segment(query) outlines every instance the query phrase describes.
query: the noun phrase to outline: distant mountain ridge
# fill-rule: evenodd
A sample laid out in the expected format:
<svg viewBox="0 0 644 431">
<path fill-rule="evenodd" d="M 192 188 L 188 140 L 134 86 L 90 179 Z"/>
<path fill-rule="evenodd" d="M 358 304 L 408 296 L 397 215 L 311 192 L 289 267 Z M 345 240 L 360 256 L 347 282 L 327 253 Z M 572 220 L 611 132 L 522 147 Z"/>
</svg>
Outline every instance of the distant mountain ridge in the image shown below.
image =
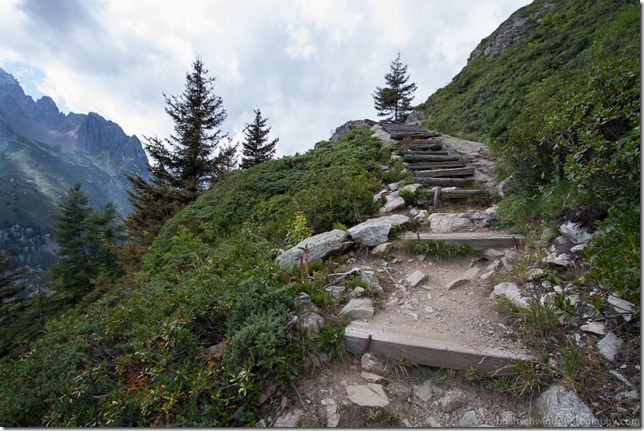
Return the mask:
<svg viewBox="0 0 644 431">
<path fill-rule="evenodd" d="M 57 211 L 56 204 L 74 183 L 80 182 L 92 205 L 97 207 L 109 201 L 116 203 L 122 215 L 127 215 L 131 209 L 126 192 L 128 184 L 124 174 L 137 174 L 147 178 L 147 157 L 138 138 L 126 134 L 119 125 L 93 112 L 88 114 L 62 113 L 50 97 L 44 96 L 35 101 L 24 92 L 19 82 L 10 74 L 0 68 L 0 249 L 18 246 L 20 263 L 44 269 L 51 259 L 51 245 L 45 237 L 53 221 L 52 217 Z M 25 238 L 23 232 L 30 232 L 33 238 Z M 25 246 L 25 242 L 33 241 L 33 245 Z"/>
</svg>

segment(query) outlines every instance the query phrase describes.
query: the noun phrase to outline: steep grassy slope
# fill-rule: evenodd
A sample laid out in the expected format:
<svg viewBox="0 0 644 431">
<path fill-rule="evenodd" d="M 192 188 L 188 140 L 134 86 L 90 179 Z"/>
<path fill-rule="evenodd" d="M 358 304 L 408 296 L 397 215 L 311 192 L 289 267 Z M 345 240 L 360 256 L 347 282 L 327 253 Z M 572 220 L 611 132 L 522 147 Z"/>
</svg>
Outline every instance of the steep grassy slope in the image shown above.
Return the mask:
<svg viewBox="0 0 644 431">
<path fill-rule="evenodd" d="M 308 268 L 315 281 L 296 269 L 289 272 L 274 266 L 277 249 L 292 245 L 312 231 L 328 230 L 339 223 L 353 225 L 374 208 L 372 197 L 380 185 L 380 164 L 388 157 L 379 140 L 371 137 L 368 129 L 355 130 L 334 143 L 326 143 L 303 155 L 270 161 L 230 176 L 167 224 L 151 250 L 135 283 L 122 284 L 86 310 L 49 323 L 46 334 L 33 344 L 31 351 L 19 361 L 10 361 L 0 366 L 0 425 L 20 425 L 205 426 L 252 425 L 259 416 L 258 397 L 261 390 L 286 384 L 290 376 L 306 365 L 310 353 L 322 348 L 332 355 L 341 336 L 331 321 L 314 340 L 306 340 L 300 333 L 289 330 L 289 320 L 296 307 L 295 296 L 306 291 L 322 310 L 330 305 L 320 292 L 333 265 L 317 263 Z M 269 411 L 273 408 L 270 401 L 261 407 Z M 279 402 L 279 395 L 268 398 Z"/>
<path fill-rule="evenodd" d="M 537 0 L 515 13 L 475 49 L 466 67 L 445 87 L 432 94 L 422 106 L 426 119 L 423 124 L 429 128 L 458 136 L 479 140 L 490 139 L 503 139 L 511 123 L 521 111 L 526 101 L 537 83 L 564 70 L 567 66 L 578 72 L 584 70 L 596 60 L 597 45 L 613 44 L 618 47 L 625 40 L 639 39 L 639 3 L 630 1 L 616 0 L 586 1 L 582 0 L 555 1 L 550 0 Z"/>
</svg>

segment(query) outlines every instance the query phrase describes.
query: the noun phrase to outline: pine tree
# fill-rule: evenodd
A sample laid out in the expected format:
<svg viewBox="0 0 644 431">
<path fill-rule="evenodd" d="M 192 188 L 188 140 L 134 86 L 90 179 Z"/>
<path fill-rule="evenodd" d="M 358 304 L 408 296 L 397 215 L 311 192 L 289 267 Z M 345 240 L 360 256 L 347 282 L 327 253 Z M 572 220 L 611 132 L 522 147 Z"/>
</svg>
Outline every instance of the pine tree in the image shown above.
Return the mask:
<svg viewBox="0 0 644 431">
<path fill-rule="evenodd" d="M 263 162 L 272 159 L 276 151 L 275 147 L 280 138 L 277 138 L 268 143 L 268 138 L 271 128 L 266 126 L 267 119 L 263 119 L 261 113 L 260 109 L 254 110 L 255 118 L 253 122 L 246 125 L 244 130 L 245 140 L 242 151 L 243 155 L 240 167 L 243 169 L 247 169 L 255 165 Z"/>
<path fill-rule="evenodd" d="M 389 116 L 389 119 L 396 122 L 403 121 L 412 110 L 411 103 L 416 87 L 415 83 L 406 84 L 410 77 L 407 73 L 407 65 L 403 65 L 400 60 L 400 52 L 398 52 L 396 59 L 390 64 L 390 73 L 385 74 L 386 88 L 376 87 L 376 91 L 373 95 L 375 108 L 378 112 L 378 116 Z"/>
<path fill-rule="evenodd" d="M 58 245 L 57 255 L 60 261 L 50 267 L 50 273 L 58 286 L 71 292 L 75 300 L 93 289 L 92 280 L 102 275 L 112 279 L 120 273 L 114 254 L 110 249 L 123 240 L 121 233 L 124 229 L 117 223 L 118 215 L 115 207 L 111 202 L 105 205 L 100 215 L 89 205 L 89 200 L 83 191 L 81 185 L 77 183 L 69 189 L 68 193 L 58 204 L 59 213 L 53 216 L 56 221 L 53 227 L 53 236 Z"/>
<path fill-rule="evenodd" d="M 208 71 L 198 56 L 192 65 L 192 70 L 186 74 L 186 83 L 182 95 L 170 97 L 164 94 L 166 105 L 165 111 L 174 121 L 174 132 L 169 139 L 149 138 L 144 146 L 154 163 L 147 166 L 151 176 L 147 180 L 139 176 L 127 176 L 131 184 L 129 199 L 134 208 L 126 223 L 130 237 L 136 239 L 144 246 L 149 245 L 156 236 L 164 223 L 182 208 L 194 200 L 221 177 L 221 164 L 235 158 L 229 147 L 219 151 L 218 155 L 214 154 L 219 142 L 227 136 L 219 128 L 227 116 L 221 97 L 213 93 L 215 78 L 208 78 Z"/>
</svg>

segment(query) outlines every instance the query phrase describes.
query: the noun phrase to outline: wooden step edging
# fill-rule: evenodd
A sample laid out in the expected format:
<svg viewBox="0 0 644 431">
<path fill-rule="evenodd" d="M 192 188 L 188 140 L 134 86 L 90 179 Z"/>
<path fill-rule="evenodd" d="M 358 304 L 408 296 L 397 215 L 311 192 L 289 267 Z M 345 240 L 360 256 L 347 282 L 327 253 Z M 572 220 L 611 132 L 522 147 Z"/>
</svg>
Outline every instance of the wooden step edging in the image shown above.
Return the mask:
<svg viewBox="0 0 644 431">
<path fill-rule="evenodd" d="M 456 244 L 469 244 L 475 247 L 483 248 L 506 247 L 519 247 L 523 242 L 523 236 L 516 234 L 501 234 L 493 233 L 468 232 L 464 233 L 405 233 L 404 239 L 410 241 L 432 241 Z"/>
<path fill-rule="evenodd" d="M 440 178 L 424 177 L 414 176 L 414 181 L 425 184 L 431 186 L 451 187 L 452 186 L 464 186 L 474 181 L 472 179 L 458 178 Z"/>
<path fill-rule="evenodd" d="M 413 154 L 403 155 L 403 162 L 430 162 L 453 161 L 461 161 L 459 156 L 453 155 L 447 155 L 433 154 L 429 153 L 423 154 Z"/>
<path fill-rule="evenodd" d="M 410 170 L 422 170 L 442 168 L 458 168 L 466 166 L 464 162 L 460 161 L 445 161 L 443 162 L 428 162 L 408 163 L 406 167 Z"/>
<path fill-rule="evenodd" d="M 442 177 L 464 177 L 473 176 L 475 172 L 475 169 L 471 167 L 463 167 L 461 168 L 447 168 L 443 169 L 423 170 L 416 171 L 415 174 L 416 177 L 431 177 L 435 178 Z"/>
<path fill-rule="evenodd" d="M 404 359 L 415 364 L 461 370 L 467 370 L 473 367 L 484 372 L 493 372 L 497 375 L 512 374 L 516 361 L 528 361 L 534 359 L 530 356 L 522 353 L 512 353 L 493 348 L 477 349 L 459 345 L 450 340 L 442 339 L 426 332 L 396 327 L 390 327 L 386 328 L 359 321 L 353 321 L 345 329 L 345 347 L 352 353 L 358 355 L 370 352 L 388 359 L 400 360 Z"/>
</svg>

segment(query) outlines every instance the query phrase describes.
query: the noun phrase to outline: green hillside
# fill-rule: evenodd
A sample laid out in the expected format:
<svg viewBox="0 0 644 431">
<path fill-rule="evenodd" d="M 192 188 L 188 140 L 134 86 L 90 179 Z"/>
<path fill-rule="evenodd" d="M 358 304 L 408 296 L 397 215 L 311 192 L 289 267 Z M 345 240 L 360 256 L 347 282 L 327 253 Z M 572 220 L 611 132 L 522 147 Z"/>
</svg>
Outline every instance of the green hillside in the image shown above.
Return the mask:
<svg viewBox="0 0 644 431">
<path fill-rule="evenodd" d="M 478 140 L 507 138 L 508 129 L 536 90 L 535 84 L 548 78 L 553 82 L 586 71 L 589 66 L 607 57 L 618 54 L 622 50 L 634 50 L 639 54 L 640 26 L 640 5 L 635 1 L 613 0 L 585 1 L 581 0 L 561 1 L 537 0 L 513 14 L 502 26 L 480 43 L 466 67 L 448 85 L 432 94 L 422 106 L 425 116 L 424 126 L 453 135 Z M 512 33 L 513 23 L 521 23 L 520 31 Z M 484 54 L 487 48 L 496 54 Z"/>
<path fill-rule="evenodd" d="M 324 353 L 331 359 L 343 354 L 343 322 L 331 318 L 333 306 L 323 290 L 330 273 L 338 271 L 343 259 L 306 263 L 289 271 L 275 266 L 275 256 L 311 234 L 354 225 L 376 210 L 372 195 L 385 183 L 403 179 L 404 174 L 381 171 L 380 164 L 389 163 L 389 150 L 364 127 L 349 132 L 336 142 L 323 142 L 307 153 L 270 161 L 230 175 L 167 223 L 144 258 L 142 270 L 124 277 L 97 300 L 88 297 L 71 312 L 47 323 L 46 332 L 20 358 L 0 363 L 0 426 L 252 426 L 263 417 L 275 412 L 294 375 L 311 368 L 316 353 Z M 482 42 L 468 66 L 447 86 L 430 97 L 424 105 L 424 126 L 441 132 L 487 140 L 497 156 L 500 176 L 513 178 L 498 209 L 502 224 L 525 233 L 528 245 L 536 243 L 547 229 L 556 229 L 558 221 L 574 217 L 603 231 L 584 252 L 587 261 L 576 282 L 593 310 L 602 310 L 602 298 L 610 293 L 639 304 L 640 72 L 639 4 L 629 1 L 537 1 L 509 18 L 522 20 L 514 45 L 494 45 L 498 31 Z M 310 339 L 291 329 L 289 323 L 298 306 L 295 298 L 303 291 L 328 319 L 318 335 Z M 556 337 L 543 340 L 542 348 L 560 348 L 571 375 L 584 378 L 567 382 L 575 388 L 594 385 L 590 364 L 571 354 Z M 559 325 L 572 315 L 570 303 L 539 307 L 538 300 L 517 325 L 528 320 Z M 544 362 L 516 377 L 526 392 L 540 391 L 541 378 L 555 369 Z M 632 320 L 613 329 L 633 347 L 639 344 L 639 305 Z M 558 281 L 556 270 L 547 270 L 543 280 Z M 640 348 L 633 348 L 629 358 L 637 357 Z"/>
</svg>

